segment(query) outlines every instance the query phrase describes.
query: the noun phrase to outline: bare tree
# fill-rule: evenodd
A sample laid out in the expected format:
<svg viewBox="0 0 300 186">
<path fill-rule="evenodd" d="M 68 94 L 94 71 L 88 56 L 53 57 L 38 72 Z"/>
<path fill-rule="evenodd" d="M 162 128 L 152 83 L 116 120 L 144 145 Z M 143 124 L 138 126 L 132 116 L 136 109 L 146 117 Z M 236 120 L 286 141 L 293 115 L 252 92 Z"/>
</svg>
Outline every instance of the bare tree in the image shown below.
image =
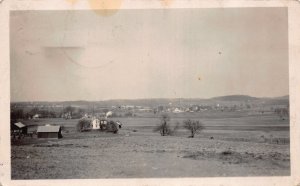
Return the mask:
<svg viewBox="0 0 300 186">
<path fill-rule="evenodd" d="M 188 119 L 189 120 L 185 120 L 184 123 L 184 128 L 185 128 L 191 132 L 191 136 L 188 137 L 194 138 L 195 134 L 200 132 L 200 131 L 204 129 L 204 127 L 202 123 L 201 122 Z"/>
<path fill-rule="evenodd" d="M 77 124 L 77 131 L 81 132 L 86 130 L 90 128 L 91 122 L 90 120 L 83 118 L 79 120 Z"/>
<path fill-rule="evenodd" d="M 72 119 L 73 114 L 75 110 L 75 107 L 69 106 L 67 106 L 64 110 L 63 112 L 66 113 L 68 113 Z M 67 117 L 67 119 L 68 119 L 68 118 Z"/>
<path fill-rule="evenodd" d="M 168 123 L 170 120 L 170 119 L 169 115 L 165 114 L 162 114 L 160 117 L 160 124 L 152 131 L 156 132 L 159 131 L 161 135 L 161 136 L 165 136 L 170 134 L 170 128 Z"/>
<path fill-rule="evenodd" d="M 287 119 L 289 116 L 289 108 L 275 108 L 274 112 L 282 119 L 284 120 L 285 116 Z"/>
</svg>

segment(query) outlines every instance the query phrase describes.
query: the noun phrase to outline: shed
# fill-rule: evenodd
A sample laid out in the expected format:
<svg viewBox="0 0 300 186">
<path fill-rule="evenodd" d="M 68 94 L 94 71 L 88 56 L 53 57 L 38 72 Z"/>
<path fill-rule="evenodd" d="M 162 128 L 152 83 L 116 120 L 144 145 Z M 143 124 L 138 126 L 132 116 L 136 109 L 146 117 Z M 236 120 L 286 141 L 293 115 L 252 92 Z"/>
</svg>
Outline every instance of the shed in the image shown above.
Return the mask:
<svg viewBox="0 0 300 186">
<path fill-rule="evenodd" d="M 18 133 L 27 134 L 27 126 L 20 122 L 16 122 L 18 123 L 14 123 L 11 127 L 11 131 L 14 133 Z"/>
<path fill-rule="evenodd" d="M 62 138 L 61 129 L 61 127 L 59 126 L 38 126 L 37 133 L 38 138 L 54 138 L 59 139 L 57 138 Z"/>
</svg>

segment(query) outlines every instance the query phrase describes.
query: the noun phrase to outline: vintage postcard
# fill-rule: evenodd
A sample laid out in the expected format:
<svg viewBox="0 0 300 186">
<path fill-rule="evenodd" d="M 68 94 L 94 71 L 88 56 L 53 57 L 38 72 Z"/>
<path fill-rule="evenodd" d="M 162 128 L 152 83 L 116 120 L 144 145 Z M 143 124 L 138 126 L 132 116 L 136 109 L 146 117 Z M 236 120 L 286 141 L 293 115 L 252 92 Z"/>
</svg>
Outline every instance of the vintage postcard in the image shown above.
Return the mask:
<svg viewBox="0 0 300 186">
<path fill-rule="evenodd" d="M 67 183 L 77 185 L 87 184 L 96 185 L 283 185 L 299 185 L 299 118 L 297 114 L 299 107 L 299 39 L 300 27 L 296 17 L 300 15 L 300 2 L 291 1 L 139 1 L 72 0 L 66 1 L 16 1 L 1 1 L 1 20 L 4 24 L 1 63 L 1 163 L 0 185 L 50 185 Z"/>
</svg>

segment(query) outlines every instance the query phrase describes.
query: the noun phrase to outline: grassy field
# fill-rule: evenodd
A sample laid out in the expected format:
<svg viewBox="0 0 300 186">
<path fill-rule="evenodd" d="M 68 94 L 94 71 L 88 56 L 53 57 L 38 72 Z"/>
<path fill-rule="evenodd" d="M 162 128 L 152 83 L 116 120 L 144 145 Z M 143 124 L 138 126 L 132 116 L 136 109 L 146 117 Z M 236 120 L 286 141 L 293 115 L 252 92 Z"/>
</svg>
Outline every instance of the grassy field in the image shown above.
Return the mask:
<svg viewBox="0 0 300 186">
<path fill-rule="evenodd" d="M 171 136 L 162 136 L 158 133 L 153 132 L 153 128 L 159 124 L 159 115 L 149 114 L 139 114 L 135 117 L 110 118 L 121 121 L 123 125 L 118 134 L 97 131 L 93 131 L 80 133 L 75 130 L 78 120 L 52 119 L 26 120 L 25 123 L 33 128 L 39 125 L 50 124 L 63 126 L 63 138 L 56 140 L 31 138 L 27 137 L 19 141 L 12 141 L 12 179 L 38 179 L 87 178 L 129 178 L 136 177 L 140 178 L 155 177 L 190 177 L 213 176 L 257 176 L 290 175 L 289 130 L 289 120 L 283 120 L 273 114 L 250 114 L 246 112 L 218 112 L 188 113 L 170 114 L 171 120 L 171 127 L 177 123 L 181 123 L 187 118 L 201 121 L 206 128 L 193 138 L 188 138 L 190 132 L 180 128 Z"/>
</svg>

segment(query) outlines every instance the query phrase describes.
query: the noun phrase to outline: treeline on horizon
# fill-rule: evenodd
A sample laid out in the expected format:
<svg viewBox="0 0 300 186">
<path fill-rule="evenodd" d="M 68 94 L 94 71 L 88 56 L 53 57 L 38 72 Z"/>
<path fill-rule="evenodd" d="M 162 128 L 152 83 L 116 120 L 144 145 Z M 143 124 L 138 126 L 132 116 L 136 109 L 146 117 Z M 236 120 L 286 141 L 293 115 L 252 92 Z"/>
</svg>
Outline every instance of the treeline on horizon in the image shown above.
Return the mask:
<svg viewBox="0 0 300 186">
<path fill-rule="evenodd" d="M 234 101 L 232 102 L 238 101 L 236 102 L 245 101 L 263 101 L 276 102 L 281 101 L 285 102 L 289 100 L 289 95 L 278 97 L 255 97 L 244 95 L 231 95 L 227 96 L 223 96 L 210 98 L 157 98 L 133 99 L 116 99 L 96 101 L 77 100 L 75 101 L 15 101 L 17 102 L 12 101 L 11 104 L 14 105 L 20 105 L 27 104 L 25 105 L 36 104 L 49 104 L 72 105 L 79 105 L 98 104 L 102 104 L 103 106 L 124 105 L 136 105 L 140 104 L 142 106 L 154 106 L 168 104 L 171 102 L 174 104 L 178 103 L 182 105 L 183 104 L 202 104 L 209 103 L 217 101 Z"/>
<path fill-rule="evenodd" d="M 135 116 L 134 110 L 138 109 L 147 108 L 156 114 L 158 112 L 164 111 L 168 108 L 176 108 L 189 109 L 198 113 L 201 109 L 216 110 L 216 105 L 221 105 L 219 110 L 226 111 L 235 111 L 241 109 L 247 109 L 268 107 L 272 110 L 282 107 L 289 109 L 289 97 L 287 96 L 275 98 L 258 98 L 240 95 L 236 95 L 234 96 L 226 96 L 207 99 L 153 99 L 131 100 L 113 100 L 94 102 L 87 101 L 55 102 L 31 102 L 11 103 L 11 119 L 28 119 L 33 118 L 37 113 L 40 117 L 47 118 L 71 118 L 75 119 L 83 117 L 86 114 L 102 114 L 111 110 L 115 110 L 113 117 L 128 117 Z M 121 107 L 125 107 L 127 109 L 121 109 Z"/>
</svg>

